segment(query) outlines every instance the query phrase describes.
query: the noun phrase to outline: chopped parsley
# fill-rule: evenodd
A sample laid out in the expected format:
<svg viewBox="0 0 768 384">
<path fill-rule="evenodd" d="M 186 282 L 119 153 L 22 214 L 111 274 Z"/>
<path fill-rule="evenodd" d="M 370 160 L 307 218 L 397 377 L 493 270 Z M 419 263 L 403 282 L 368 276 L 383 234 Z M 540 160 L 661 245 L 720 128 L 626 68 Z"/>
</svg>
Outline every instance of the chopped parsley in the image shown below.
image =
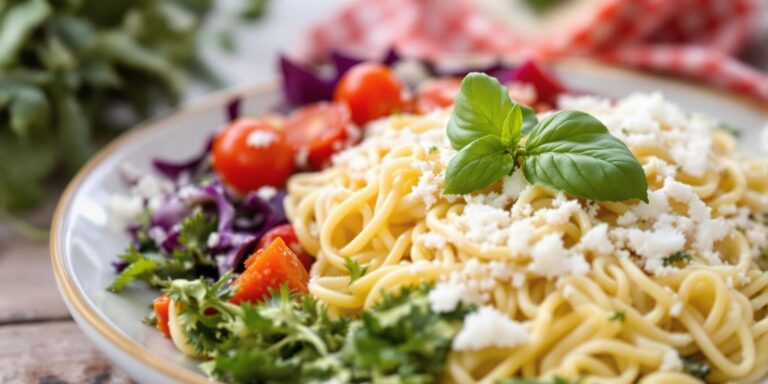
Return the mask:
<svg viewBox="0 0 768 384">
<path fill-rule="evenodd" d="M 623 311 L 617 311 L 613 313 L 613 315 L 608 319 L 611 321 L 624 322 L 626 318 L 625 312 Z"/>
<path fill-rule="evenodd" d="M 701 380 L 705 380 L 711 370 L 710 366 L 705 362 L 695 360 L 688 358 L 681 358 L 685 372 Z"/>
<path fill-rule="evenodd" d="M 369 267 L 367 266 L 362 266 L 356 261 L 347 256 L 344 257 L 346 267 L 350 275 L 350 283 L 355 281 L 364 275 L 367 271 Z"/>
<path fill-rule="evenodd" d="M 672 266 L 680 267 L 682 265 L 689 264 L 692 260 L 692 256 L 688 253 L 684 251 L 679 251 L 663 259 L 663 266 L 667 267 Z"/>
</svg>

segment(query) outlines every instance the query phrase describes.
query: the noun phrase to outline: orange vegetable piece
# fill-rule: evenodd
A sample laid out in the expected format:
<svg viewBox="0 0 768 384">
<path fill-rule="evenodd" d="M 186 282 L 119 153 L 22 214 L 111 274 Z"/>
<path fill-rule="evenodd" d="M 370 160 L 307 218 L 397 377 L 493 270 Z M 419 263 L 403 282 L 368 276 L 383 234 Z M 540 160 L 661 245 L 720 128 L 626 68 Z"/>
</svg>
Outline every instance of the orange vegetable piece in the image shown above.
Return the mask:
<svg viewBox="0 0 768 384">
<path fill-rule="evenodd" d="M 169 308 L 171 300 L 167 295 L 163 294 L 153 300 L 153 307 L 157 320 L 156 326 L 159 331 L 164 334 L 165 338 L 170 338 L 169 321 Z"/>
<path fill-rule="evenodd" d="M 256 303 L 269 296 L 270 289 L 278 291 L 283 283 L 293 292 L 308 292 L 309 275 L 299 259 L 280 237 L 276 237 L 267 248 L 256 252 L 245 261 L 245 270 L 233 284 L 237 288 L 230 301 L 237 304 L 244 302 Z"/>
</svg>

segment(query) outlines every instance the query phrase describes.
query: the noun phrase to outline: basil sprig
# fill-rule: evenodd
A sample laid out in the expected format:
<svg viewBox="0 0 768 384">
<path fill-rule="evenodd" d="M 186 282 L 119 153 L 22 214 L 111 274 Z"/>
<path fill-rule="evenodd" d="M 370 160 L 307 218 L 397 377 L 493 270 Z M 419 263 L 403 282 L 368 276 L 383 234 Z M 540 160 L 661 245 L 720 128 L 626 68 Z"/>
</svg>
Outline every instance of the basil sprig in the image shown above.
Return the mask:
<svg viewBox="0 0 768 384">
<path fill-rule="evenodd" d="M 637 198 L 647 202 L 647 182 L 643 168 L 624 143 L 612 136 L 600 121 L 588 114 L 577 111 L 559 111 L 548 116 L 539 123 L 533 111 L 512 101 L 506 88 L 493 78 L 481 73 L 471 73 L 463 79 L 447 129 L 447 135 L 453 148 L 459 151 L 447 167 L 444 194 L 465 194 L 488 187 L 521 166 L 525 177 L 529 182 L 565 192 L 578 197 L 603 201 L 619 201 Z M 528 136 L 524 144 L 520 144 L 521 138 Z"/>
</svg>

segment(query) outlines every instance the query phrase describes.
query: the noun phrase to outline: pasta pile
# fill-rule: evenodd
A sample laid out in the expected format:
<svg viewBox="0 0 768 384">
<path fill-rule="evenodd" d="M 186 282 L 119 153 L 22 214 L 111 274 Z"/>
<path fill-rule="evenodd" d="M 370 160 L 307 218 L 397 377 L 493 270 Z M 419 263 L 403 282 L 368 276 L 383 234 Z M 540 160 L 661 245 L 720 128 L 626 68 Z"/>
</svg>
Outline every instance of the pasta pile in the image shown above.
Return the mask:
<svg viewBox="0 0 768 384">
<path fill-rule="evenodd" d="M 616 383 L 686 383 L 699 381 L 683 371 L 683 360 L 705 362 L 712 368 L 708 381 L 746 383 L 759 381 L 768 371 L 768 277 L 760 267 L 767 252 L 768 164 L 736 153 L 736 139 L 702 116 L 688 115 L 657 94 L 640 94 L 615 102 L 584 96 L 562 98 L 560 108 L 584 110 L 604 122 L 611 132 L 626 143 L 644 167 L 649 183 L 649 205 L 636 200 L 618 203 L 585 201 L 527 183 L 519 170 L 490 188 L 467 196 L 442 196 L 444 171 L 454 152 L 444 134 L 450 111 L 439 111 L 426 116 L 398 115 L 370 124 L 363 143 L 336 156 L 333 166 L 320 173 L 295 175 L 288 183 L 287 213 L 303 246 L 318 258 L 311 271 L 310 291 L 335 314 L 355 313 L 376 303 L 382 294 L 406 285 L 430 281 L 459 287 L 463 301 L 492 308 L 524 326 L 529 338 L 518 345 L 453 348 L 443 381 L 459 383 L 492 383 L 508 377 L 583 377 L 585 382 Z M 347 265 L 350 259 L 368 268 L 362 276 L 352 282 Z"/>
</svg>

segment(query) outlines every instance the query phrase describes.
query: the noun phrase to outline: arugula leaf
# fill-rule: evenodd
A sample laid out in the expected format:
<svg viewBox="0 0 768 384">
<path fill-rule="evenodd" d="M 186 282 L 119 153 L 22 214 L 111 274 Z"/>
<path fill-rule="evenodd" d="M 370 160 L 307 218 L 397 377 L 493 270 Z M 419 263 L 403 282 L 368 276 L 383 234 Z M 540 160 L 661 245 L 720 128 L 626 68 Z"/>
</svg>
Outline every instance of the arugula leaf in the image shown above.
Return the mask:
<svg viewBox="0 0 768 384">
<path fill-rule="evenodd" d="M 129 283 L 139 279 L 153 272 L 157 269 L 158 265 L 154 260 L 151 260 L 142 256 L 137 259 L 127 266 L 115 279 L 107 289 L 111 292 L 119 292 Z M 133 253 L 137 251 L 132 249 Z"/>
<path fill-rule="evenodd" d="M 576 111 L 560 111 L 547 117 L 530 133 L 525 148 L 525 158 L 522 170 L 529 182 L 539 184 L 580 197 L 604 201 L 620 201 L 635 198 L 648 202 L 647 195 L 647 183 L 643 168 L 624 143 L 609 134 L 607 129 L 600 121 L 585 113 Z"/>
<path fill-rule="evenodd" d="M 459 150 L 475 140 L 488 135 L 501 136 L 501 128 L 508 113 L 512 108 L 513 104 L 509 96 L 507 88 L 503 86 L 494 78 L 480 73 L 474 72 L 467 75 L 461 82 L 460 89 L 454 101 L 454 109 L 449 121 L 447 129 L 447 135 L 454 149 Z"/>
<path fill-rule="evenodd" d="M 451 159 L 446 172 L 446 182 L 444 193 L 449 194 L 463 194 L 487 187 L 506 175 L 511 173 L 515 166 L 513 155 L 507 152 L 505 147 L 499 138 L 490 134 L 474 141 L 460 151 Z"/>
<path fill-rule="evenodd" d="M 703 362 L 684 357 L 680 360 L 682 360 L 684 370 L 691 375 L 701 380 L 705 380 L 712 368 L 705 362 Z"/>
<path fill-rule="evenodd" d="M 662 259 L 663 266 L 680 266 L 681 264 L 685 264 L 689 263 L 693 260 L 691 255 L 684 251 L 679 251 L 675 253 Z"/>
<path fill-rule="evenodd" d="M 369 266 L 362 266 L 355 260 L 354 260 L 348 256 L 344 256 L 345 265 L 350 275 L 350 284 L 358 279 L 364 275 L 368 271 Z"/>
</svg>

